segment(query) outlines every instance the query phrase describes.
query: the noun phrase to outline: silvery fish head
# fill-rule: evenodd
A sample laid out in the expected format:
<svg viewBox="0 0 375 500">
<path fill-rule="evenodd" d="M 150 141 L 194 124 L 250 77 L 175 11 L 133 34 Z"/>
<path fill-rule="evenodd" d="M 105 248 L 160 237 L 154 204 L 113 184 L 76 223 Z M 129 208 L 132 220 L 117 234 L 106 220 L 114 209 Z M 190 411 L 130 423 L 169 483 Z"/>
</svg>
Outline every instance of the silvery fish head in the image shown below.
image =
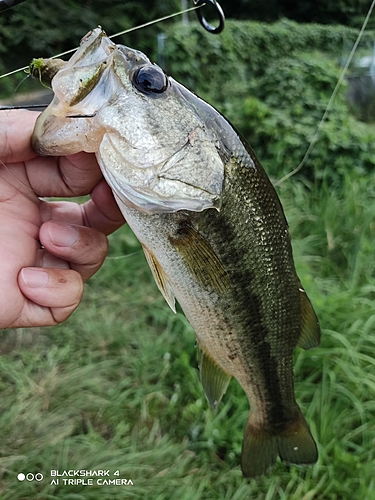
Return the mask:
<svg viewBox="0 0 375 500">
<path fill-rule="evenodd" d="M 224 175 L 224 148 L 220 141 L 220 135 L 212 123 L 219 115 L 209 106 L 165 74 L 161 68 L 154 64 L 141 52 L 124 46 L 114 44 L 101 29 L 97 28 L 84 37 L 78 50 L 62 69 L 53 77 L 52 86 L 55 96 L 51 103 L 38 119 L 32 141 L 34 151 L 44 155 L 65 155 L 82 151 L 95 152 L 104 175 L 120 203 L 147 213 L 174 212 L 180 210 L 200 211 L 213 207 L 219 209 Z"/>
</svg>

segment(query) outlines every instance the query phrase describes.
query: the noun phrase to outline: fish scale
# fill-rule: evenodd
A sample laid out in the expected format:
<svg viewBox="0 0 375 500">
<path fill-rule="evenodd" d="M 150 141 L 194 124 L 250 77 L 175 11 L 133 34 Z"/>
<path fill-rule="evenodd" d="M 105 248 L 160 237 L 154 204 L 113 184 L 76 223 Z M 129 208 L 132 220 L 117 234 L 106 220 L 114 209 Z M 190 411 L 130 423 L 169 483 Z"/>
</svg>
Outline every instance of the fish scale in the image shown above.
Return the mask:
<svg viewBox="0 0 375 500">
<path fill-rule="evenodd" d="M 171 78 L 139 51 L 113 44 L 99 28 L 84 37 L 81 47 L 66 65 L 46 60 L 40 66 L 53 75 L 52 86 L 57 96 L 38 119 L 31 143 L 39 154 L 71 154 L 82 150 L 95 152 L 102 171 L 128 223 L 140 241 L 158 287 L 174 311 L 176 298 L 196 333 L 199 349 L 199 367 L 203 389 L 210 404 L 217 408 L 232 376 L 237 379 L 249 399 L 250 412 L 244 435 L 241 463 L 243 474 L 249 478 L 264 473 L 279 457 L 284 461 L 299 464 L 315 463 L 318 450 L 294 396 L 293 351 L 296 346 L 310 348 L 318 345 L 320 337 L 319 325 L 311 304 L 296 275 L 287 223 L 278 196 L 252 149 L 221 114 Z"/>
<path fill-rule="evenodd" d="M 234 197 L 231 188 L 241 182 L 241 190 L 252 193 L 256 198 L 255 182 L 247 174 L 247 169 L 244 177 L 233 179 L 224 186 L 225 196 L 220 214 L 212 214 L 210 223 L 205 225 L 205 238 L 211 237 L 212 245 L 230 275 L 233 282 L 231 293 L 225 294 L 219 298 L 219 306 L 225 313 L 227 320 L 235 334 L 235 341 L 240 344 L 240 350 L 244 359 L 238 373 L 234 374 L 249 395 L 254 384 L 254 380 L 259 378 L 259 371 L 254 377 L 254 370 L 248 362 L 249 359 L 255 359 L 261 362 L 260 371 L 270 365 L 272 347 L 271 338 L 276 341 L 274 347 L 275 353 L 283 364 L 288 380 L 293 381 L 291 360 L 293 347 L 282 341 L 284 336 L 292 334 L 290 324 L 297 324 L 294 328 L 297 332 L 295 345 L 299 336 L 300 308 L 296 306 L 296 278 L 294 267 L 290 267 L 290 259 L 286 226 L 279 231 L 284 242 L 285 251 L 279 242 L 276 258 L 271 257 L 272 269 L 267 265 L 267 273 L 259 272 L 259 267 L 264 267 L 264 245 L 257 245 L 258 252 L 253 252 L 254 245 L 251 241 L 252 237 L 247 224 L 245 232 L 243 223 L 236 221 L 239 215 L 243 218 L 244 208 L 254 215 L 252 202 L 244 205 L 240 195 Z M 276 389 L 279 385 L 279 375 L 272 378 L 277 379 L 272 383 L 271 375 L 276 373 L 272 365 L 264 379 L 269 381 L 269 390 L 275 393 L 269 400 L 278 408 L 282 396 L 275 397 Z M 256 228 L 254 237 L 259 241 L 256 233 L 260 231 L 264 241 L 271 239 L 273 244 L 278 235 L 262 226 Z M 289 384 L 289 394 L 285 390 L 283 398 L 294 402 L 293 385 Z M 270 203 L 262 198 L 268 210 L 275 210 L 275 202 Z M 235 199 L 240 201 L 241 213 L 233 203 Z M 283 268 L 284 279 L 280 284 L 280 267 Z M 250 401 L 251 407 L 255 408 L 254 396 Z M 225 332 L 226 338 L 233 338 L 233 332 L 230 336 Z M 283 214 L 279 212 L 278 217 L 283 221 Z M 257 397 L 259 401 L 264 400 L 264 390 L 261 398 Z M 249 253 L 258 254 L 249 259 Z M 229 250 L 227 241 L 233 242 Z M 289 287 L 293 293 L 285 294 Z M 286 279 L 289 267 L 290 280 Z M 270 314 L 268 320 L 265 314 L 268 310 Z M 259 177 L 254 169 L 253 176 Z M 202 216 L 208 219 L 208 212 Z M 226 197 L 230 200 L 227 208 Z M 250 186 L 246 186 L 245 181 L 249 181 Z M 282 416 L 278 413 L 278 420 Z M 269 284 L 273 285 L 267 290 Z M 261 194 L 265 189 L 260 189 Z M 217 229 L 213 230 L 213 224 Z M 289 286 L 285 286 L 287 281 Z"/>
</svg>

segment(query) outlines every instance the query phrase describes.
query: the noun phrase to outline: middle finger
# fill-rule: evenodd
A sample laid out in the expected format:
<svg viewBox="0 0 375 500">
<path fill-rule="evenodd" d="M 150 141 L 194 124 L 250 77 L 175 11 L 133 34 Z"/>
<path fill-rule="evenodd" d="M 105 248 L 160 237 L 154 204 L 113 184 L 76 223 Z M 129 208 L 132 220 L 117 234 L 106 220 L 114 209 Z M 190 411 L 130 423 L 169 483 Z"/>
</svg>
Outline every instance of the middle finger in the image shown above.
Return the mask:
<svg viewBox="0 0 375 500">
<path fill-rule="evenodd" d="M 51 221 L 47 221 L 41 226 L 39 237 L 42 244 L 49 253 L 68 262 L 71 269 L 78 271 L 81 275 L 85 282 L 100 268 L 103 263 L 108 251 L 108 240 L 104 234 L 92 228 L 63 222 Z"/>
</svg>

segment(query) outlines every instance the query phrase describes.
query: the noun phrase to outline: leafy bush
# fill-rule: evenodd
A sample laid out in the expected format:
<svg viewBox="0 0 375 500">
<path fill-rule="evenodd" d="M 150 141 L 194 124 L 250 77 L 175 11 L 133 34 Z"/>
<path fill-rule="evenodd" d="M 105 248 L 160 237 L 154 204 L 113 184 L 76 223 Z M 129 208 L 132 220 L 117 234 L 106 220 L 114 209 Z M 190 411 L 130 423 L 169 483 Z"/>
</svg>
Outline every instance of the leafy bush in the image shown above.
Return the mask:
<svg viewBox="0 0 375 500">
<path fill-rule="evenodd" d="M 340 74 L 336 64 L 321 54 L 303 54 L 290 58 L 281 59 L 272 63 L 267 69 L 264 75 L 253 83 L 251 96 L 245 98 L 243 106 L 238 111 L 241 115 L 241 128 L 268 168 L 269 173 L 277 178 L 292 170 L 298 166 L 315 134 Z M 304 167 L 303 173 L 311 179 L 326 179 L 329 183 L 340 182 L 345 172 L 352 171 L 359 175 L 372 169 L 375 162 L 375 137 L 370 128 L 357 120 L 349 114 L 346 99 L 346 84 L 339 92 L 312 152 Z"/>
<path fill-rule="evenodd" d="M 56 2 L 52 0 L 35 0 L 22 4 L 5 12 L 0 18 L 0 74 L 28 65 L 33 57 L 49 57 L 78 46 L 80 39 L 90 30 L 101 25 L 109 35 L 128 29 L 179 10 L 181 5 L 179 0 L 168 0 L 161 2 L 151 2 L 112 0 L 92 0 Z M 136 30 L 120 38 L 116 38 L 116 43 L 122 43 L 133 46 L 150 54 L 154 51 L 156 37 L 160 29 L 159 25 L 149 26 L 146 37 L 143 30 Z M 24 74 L 20 73 L 16 77 L 0 81 L 0 95 L 7 95 L 12 92 L 20 81 L 24 78 Z"/>
<path fill-rule="evenodd" d="M 168 36 L 166 58 L 168 71 L 177 79 L 220 110 L 241 132 L 249 141 L 270 174 L 277 179 L 297 167 L 304 155 L 314 135 L 341 73 L 339 62 L 343 41 L 354 40 L 356 31 L 340 26 L 298 25 L 292 22 L 284 20 L 272 25 L 246 22 L 229 22 L 227 30 L 219 37 L 215 38 L 205 33 L 196 26 L 187 26 L 176 29 Z M 370 128 L 361 123 L 350 114 L 346 99 L 346 86 L 344 85 L 337 96 L 326 122 L 322 128 L 319 139 L 303 171 L 310 179 L 325 179 L 329 182 L 340 182 L 346 170 L 355 170 L 358 175 L 372 168 L 375 161 L 374 135 Z"/>
<path fill-rule="evenodd" d="M 246 89 L 249 82 L 254 78 L 263 75 L 269 64 L 278 59 L 302 52 L 321 50 L 338 58 L 341 54 L 344 39 L 349 43 L 355 40 L 358 31 L 342 26 L 325 26 L 313 24 L 299 24 L 285 19 L 276 23 L 270 24 L 245 21 L 227 21 L 225 30 L 219 35 L 214 37 L 203 30 L 199 24 L 193 23 L 186 25 L 173 24 L 167 31 L 168 36 L 165 48 L 166 70 L 187 85 L 195 89 L 197 93 L 219 91 L 218 97 L 222 95 L 220 88 L 229 79 L 239 81 Z M 371 39 L 372 33 L 368 31 L 366 38 Z"/>
</svg>

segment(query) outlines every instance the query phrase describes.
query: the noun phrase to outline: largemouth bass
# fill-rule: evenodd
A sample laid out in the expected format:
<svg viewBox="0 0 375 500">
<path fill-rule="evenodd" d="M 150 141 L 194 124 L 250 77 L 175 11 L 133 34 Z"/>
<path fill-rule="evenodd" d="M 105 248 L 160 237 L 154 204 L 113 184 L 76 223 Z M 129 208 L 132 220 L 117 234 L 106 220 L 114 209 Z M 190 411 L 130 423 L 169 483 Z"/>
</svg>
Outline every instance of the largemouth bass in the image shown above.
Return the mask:
<svg viewBox="0 0 375 500">
<path fill-rule="evenodd" d="M 158 287 L 173 310 L 177 299 L 196 333 L 200 354 L 199 365 L 202 384 L 209 403 L 214 407 L 218 405 L 232 376 L 238 380 L 250 401 L 250 413 L 244 436 L 241 462 L 244 475 L 250 477 L 264 473 L 277 459 L 296 464 L 310 464 L 317 460 L 316 445 L 294 396 L 293 351 L 296 346 L 307 349 L 319 345 L 320 331 L 316 315 L 295 271 L 288 227 L 278 196 L 253 151 L 220 113 L 164 73 L 141 52 L 113 43 L 99 27 L 84 37 L 78 50 L 65 66 L 50 59 L 38 64 L 39 70 L 53 76 L 54 99 L 38 119 L 32 141 L 34 150 L 41 155 L 65 155 L 82 151 L 95 152 L 104 175 L 127 221 L 141 243 Z"/>
</svg>

